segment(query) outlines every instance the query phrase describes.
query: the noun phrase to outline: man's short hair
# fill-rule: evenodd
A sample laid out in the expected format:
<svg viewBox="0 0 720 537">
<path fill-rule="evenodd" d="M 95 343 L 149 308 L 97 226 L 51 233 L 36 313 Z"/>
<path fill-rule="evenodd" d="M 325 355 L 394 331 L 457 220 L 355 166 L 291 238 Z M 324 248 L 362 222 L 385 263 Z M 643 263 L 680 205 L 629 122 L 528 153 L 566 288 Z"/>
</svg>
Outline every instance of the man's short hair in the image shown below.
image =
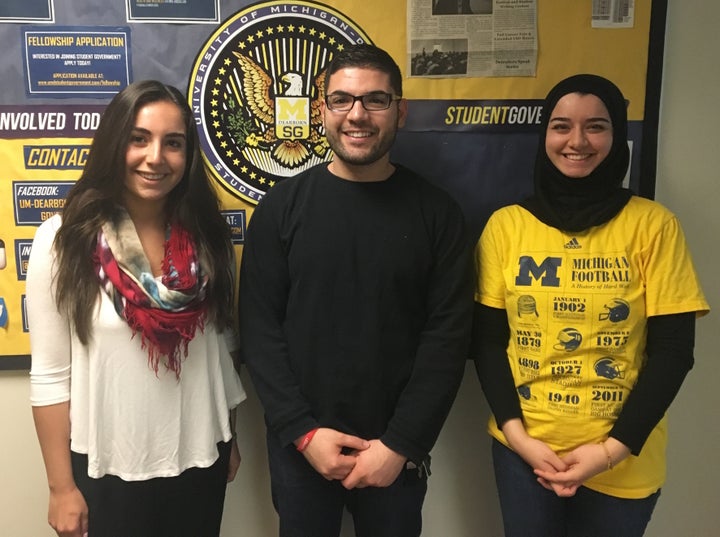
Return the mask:
<svg viewBox="0 0 720 537">
<path fill-rule="evenodd" d="M 373 69 L 385 73 L 389 76 L 392 89 L 396 96 L 402 96 L 402 76 L 399 66 L 387 52 L 380 48 L 370 44 L 356 44 L 348 47 L 334 56 L 328 66 L 324 86 L 325 93 L 327 93 L 330 78 L 333 74 L 342 69 L 347 68 L 364 68 Z"/>
</svg>

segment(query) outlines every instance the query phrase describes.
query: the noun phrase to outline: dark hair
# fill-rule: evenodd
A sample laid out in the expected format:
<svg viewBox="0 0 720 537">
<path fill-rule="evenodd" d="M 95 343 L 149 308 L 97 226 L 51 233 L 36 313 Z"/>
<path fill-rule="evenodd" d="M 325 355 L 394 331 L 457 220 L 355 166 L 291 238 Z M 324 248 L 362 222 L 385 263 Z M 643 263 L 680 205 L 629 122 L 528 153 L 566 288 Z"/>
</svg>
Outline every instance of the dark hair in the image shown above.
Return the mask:
<svg viewBox="0 0 720 537">
<path fill-rule="evenodd" d="M 233 290 L 232 264 L 234 260 L 229 227 L 219 212 L 219 200 L 203 166 L 197 131 L 190 109 L 183 95 L 178 89 L 154 80 L 146 80 L 129 85 L 115 96 L 104 111 L 92 142 L 85 167 L 79 179 L 68 194 L 62 216 L 62 224 L 53 243 L 57 253 L 56 300 L 59 310 L 67 312 L 82 343 L 86 344 L 91 334 L 91 315 L 100 290 L 95 273 L 93 258 L 98 232 L 104 222 L 118 220 L 124 189 L 127 145 L 139 110 L 148 104 L 164 101 L 174 103 L 181 110 L 186 130 L 186 164 L 182 179 L 170 193 L 165 206 L 168 220 L 177 222 L 190 232 L 194 239 L 203 270 L 208 276 L 207 301 L 209 318 L 221 331 L 232 320 Z"/>
<path fill-rule="evenodd" d="M 331 75 L 342 69 L 354 67 L 373 69 L 387 74 L 390 79 L 390 84 L 396 96 L 402 96 L 402 75 L 399 67 L 390 55 L 382 49 L 370 44 L 359 44 L 348 47 L 334 56 L 327 67 L 327 72 L 324 83 L 324 88 L 326 95 Z"/>
</svg>

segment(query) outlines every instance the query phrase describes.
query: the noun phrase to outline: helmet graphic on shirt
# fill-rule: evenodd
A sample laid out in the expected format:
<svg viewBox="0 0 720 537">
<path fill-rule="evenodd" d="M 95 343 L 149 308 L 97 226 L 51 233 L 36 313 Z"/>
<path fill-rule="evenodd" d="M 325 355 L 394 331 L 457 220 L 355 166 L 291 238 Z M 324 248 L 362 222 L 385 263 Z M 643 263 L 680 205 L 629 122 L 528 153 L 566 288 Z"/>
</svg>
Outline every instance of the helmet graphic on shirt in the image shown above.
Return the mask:
<svg viewBox="0 0 720 537">
<path fill-rule="evenodd" d="M 613 380 L 617 378 L 621 379 L 625 379 L 625 374 L 618 363 L 611 357 L 607 356 L 596 361 L 594 367 L 596 374 L 600 377 L 606 378 L 610 380 Z"/>
<path fill-rule="evenodd" d="M 529 386 L 527 385 L 522 385 L 517 388 L 517 390 L 520 396 L 527 400 L 531 399 L 531 390 Z"/>
<path fill-rule="evenodd" d="M 529 316 L 533 316 L 538 317 L 539 315 L 537 311 L 536 302 L 534 297 L 530 295 L 520 295 L 517 300 L 517 305 L 518 317 Z"/>
<path fill-rule="evenodd" d="M 630 306 L 628 302 L 619 298 L 615 298 L 603 306 L 609 311 L 599 313 L 599 321 L 608 320 L 614 323 L 620 322 L 626 320 L 630 313 Z"/>
<path fill-rule="evenodd" d="M 568 327 L 563 329 L 558 333 L 557 342 L 554 346 L 554 349 L 559 350 L 563 350 L 567 352 L 571 352 L 577 349 L 580 345 L 582 341 L 582 335 L 576 328 Z"/>
</svg>

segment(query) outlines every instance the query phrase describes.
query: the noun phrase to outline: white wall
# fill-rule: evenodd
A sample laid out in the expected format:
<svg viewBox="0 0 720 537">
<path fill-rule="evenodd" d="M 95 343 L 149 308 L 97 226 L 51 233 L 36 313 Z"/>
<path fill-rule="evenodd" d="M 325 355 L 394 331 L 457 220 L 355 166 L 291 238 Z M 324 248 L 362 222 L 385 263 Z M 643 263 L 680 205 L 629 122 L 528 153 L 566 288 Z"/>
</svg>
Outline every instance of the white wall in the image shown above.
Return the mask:
<svg viewBox="0 0 720 537">
<path fill-rule="evenodd" d="M 720 198 L 720 107 L 718 101 L 720 82 L 720 34 L 716 25 L 720 19 L 720 3 L 700 0 L 673 1 L 669 1 L 662 101 L 656 198 L 676 213 L 682 223 L 712 312 L 697 322 L 696 364 L 670 410 L 669 477 L 648 532 L 652 536 L 708 537 L 720 534 L 720 504 L 719 499 L 720 465 L 717 461 L 720 443 L 720 418 L 717 387 L 720 376 L 720 364 L 716 337 L 720 332 L 720 288 L 717 268 L 720 261 L 720 212 L 716 206 Z"/>
<path fill-rule="evenodd" d="M 651 537 L 708 537 L 720 534 L 720 510 L 718 506 L 720 475 L 720 418 L 717 409 L 717 388 L 720 371 L 715 335 L 720 334 L 720 288 L 715 269 L 720 263 L 718 240 L 720 224 L 720 109 L 716 96 L 720 95 L 720 37 L 716 25 L 720 18 L 720 3 L 699 0 L 669 1 L 656 199 L 674 211 L 682 221 L 707 296 L 715 311 L 698 322 L 696 364 L 670 412 L 669 477 L 646 536 Z M 499 537 L 501 533 L 498 507 L 491 470 L 487 436 L 483 431 L 488 412 L 473 371 L 469 365 L 458 399 L 433 454 L 433 474 L 425 508 L 425 537 Z M 42 463 L 34 434 L 28 400 L 27 372 L 0 372 L 0 534 L 9 537 L 49 537 L 53 535 L 45 521 L 47 494 Z M 239 420 L 241 450 L 245 459 L 237 478 L 228 491 L 222 537 L 273 537 L 277 526 L 269 496 L 261 412 L 253 392 L 243 405 Z"/>
</svg>

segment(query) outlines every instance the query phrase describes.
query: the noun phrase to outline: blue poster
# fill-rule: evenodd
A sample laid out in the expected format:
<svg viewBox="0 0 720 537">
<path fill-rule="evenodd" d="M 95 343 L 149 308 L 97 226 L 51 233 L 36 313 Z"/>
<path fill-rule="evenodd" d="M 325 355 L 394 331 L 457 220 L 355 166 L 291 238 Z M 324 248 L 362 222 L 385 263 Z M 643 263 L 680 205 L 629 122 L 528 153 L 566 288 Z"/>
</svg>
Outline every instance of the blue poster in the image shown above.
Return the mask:
<svg viewBox="0 0 720 537">
<path fill-rule="evenodd" d="M 0 3 L 0 22 L 16 23 L 21 22 L 54 22 L 53 5 L 53 0 L 3 0 Z"/>
<path fill-rule="evenodd" d="M 13 202 L 15 209 L 15 226 L 38 226 L 55 214 L 60 213 L 64 207 L 66 197 L 75 182 L 71 181 L 12 181 Z"/>
<path fill-rule="evenodd" d="M 127 22 L 144 22 L 185 23 L 189 22 L 210 23 L 220 23 L 220 9 L 219 0 L 127 0 Z"/>
<path fill-rule="evenodd" d="M 52 30 L 43 27 L 29 26 L 23 28 L 23 58 L 27 85 L 26 92 L 29 97 L 80 97 L 103 98 L 110 97 L 124 88 L 131 82 L 130 39 L 130 28 L 124 27 L 52 27 Z"/>
</svg>

